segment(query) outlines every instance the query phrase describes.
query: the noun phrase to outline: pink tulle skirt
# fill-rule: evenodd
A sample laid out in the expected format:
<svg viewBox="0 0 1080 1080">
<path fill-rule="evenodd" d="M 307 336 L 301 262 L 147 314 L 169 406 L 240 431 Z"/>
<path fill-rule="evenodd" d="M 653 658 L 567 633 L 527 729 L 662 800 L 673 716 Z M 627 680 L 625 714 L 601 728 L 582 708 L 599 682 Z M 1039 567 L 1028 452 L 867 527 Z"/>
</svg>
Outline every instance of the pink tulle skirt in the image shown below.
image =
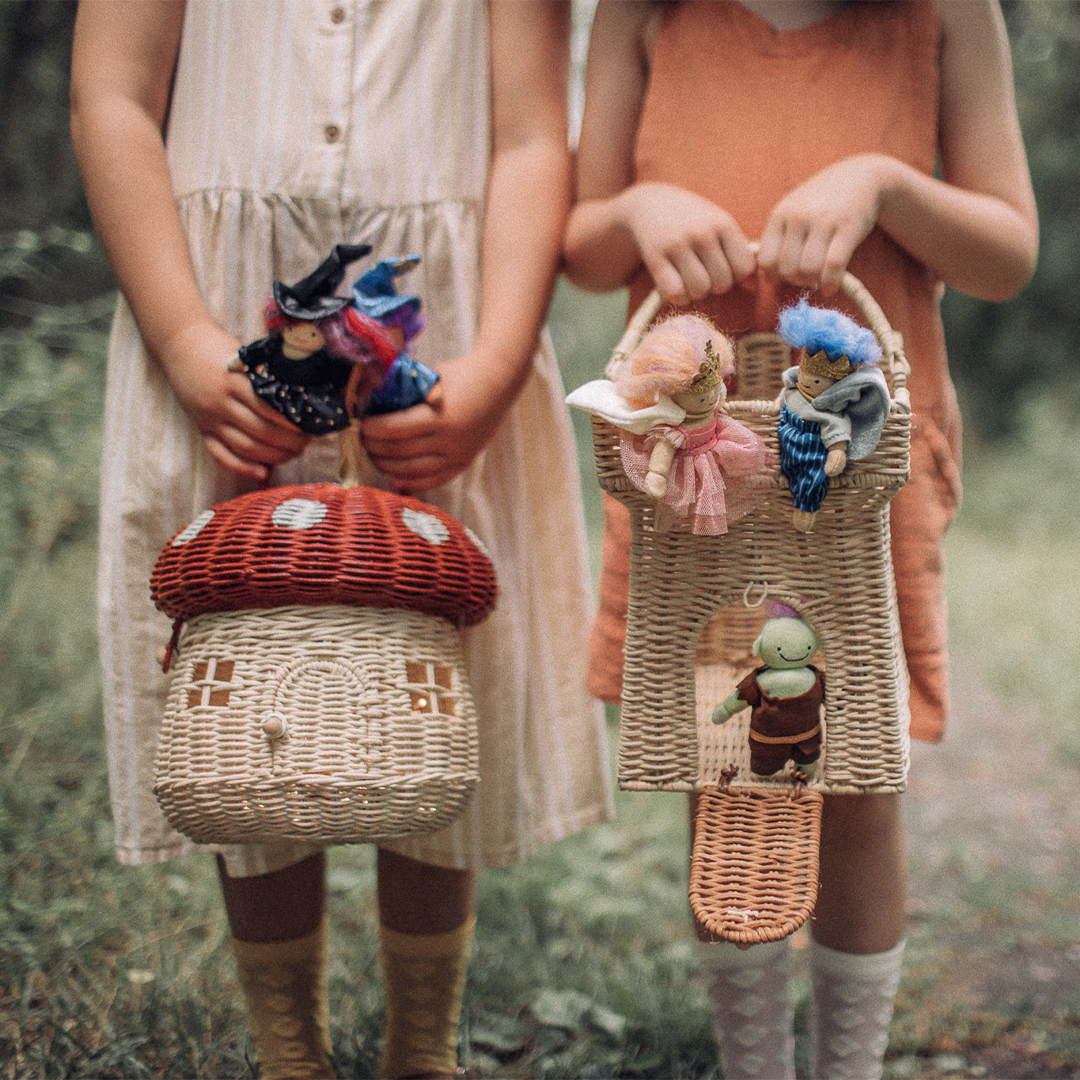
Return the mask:
<svg viewBox="0 0 1080 1080">
<path fill-rule="evenodd" d="M 676 454 L 669 473 L 666 493 L 657 506 L 658 524 L 662 527 L 688 530 L 696 535 L 720 535 L 727 532 L 729 523 L 747 514 L 769 482 L 772 466 L 767 448 L 759 437 L 739 422 L 718 413 L 712 423 L 696 428 L 659 425 L 643 436 L 624 434 L 621 446 L 621 458 L 626 475 L 635 486 L 644 491 L 652 449 L 661 438 L 675 446 Z"/>
</svg>

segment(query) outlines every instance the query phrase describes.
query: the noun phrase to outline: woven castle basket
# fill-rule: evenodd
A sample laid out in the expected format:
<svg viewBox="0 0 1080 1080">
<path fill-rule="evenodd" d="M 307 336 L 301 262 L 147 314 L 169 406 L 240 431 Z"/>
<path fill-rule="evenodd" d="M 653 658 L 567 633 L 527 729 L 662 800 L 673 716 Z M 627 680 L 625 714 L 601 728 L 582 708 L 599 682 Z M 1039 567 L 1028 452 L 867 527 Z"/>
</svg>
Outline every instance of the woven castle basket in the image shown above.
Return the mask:
<svg viewBox="0 0 1080 1080">
<path fill-rule="evenodd" d="M 177 621 L 169 661 L 172 677 L 155 766 L 155 792 L 171 825 L 197 841 L 223 843 L 286 839 L 341 843 L 375 841 L 443 828 L 459 814 L 478 782 L 476 722 L 462 655 L 461 629 L 485 618 L 497 599 L 494 568 L 469 531 L 436 507 L 370 488 L 320 484 L 277 488 L 244 496 L 210 509 L 168 543 L 151 580 L 155 603 Z"/>
<path fill-rule="evenodd" d="M 910 427 L 909 371 L 899 334 L 892 330 L 880 307 L 858 280 L 847 273 L 841 285 L 880 342 L 893 404 L 877 449 L 834 478 L 811 532 L 795 531 L 787 482 L 778 471 L 753 510 L 719 537 L 655 529 L 654 501 L 631 484 L 622 469 L 619 429 L 594 415 L 591 423 L 599 484 L 631 511 L 631 563 L 617 780 L 623 789 L 706 791 L 699 805 L 690 888 L 695 915 L 715 936 L 745 943 L 777 939 L 791 933 L 811 912 L 817 889 L 817 848 L 822 793 L 902 792 L 909 764 L 907 681 L 901 644 L 889 536 L 889 502 L 908 478 Z M 822 644 L 817 663 L 826 671 L 823 754 L 814 778 L 805 786 L 790 763 L 780 774 L 765 779 L 749 772 L 749 711 L 717 727 L 710 722 L 713 710 L 755 666 L 751 647 L 767 614 L 765 598 L 789 605 L 814 627 Z M 753 333 L 736 340 L 737 387 L 725 411 L 758 434 L 778 461 L 777 425 L 782 371 L 793 363 L 790 347 L 775 333 Z M 655 291 L 635 314 L 608 367 L 609 375 L 635 347 L 660 308 Z"/>
</svg>

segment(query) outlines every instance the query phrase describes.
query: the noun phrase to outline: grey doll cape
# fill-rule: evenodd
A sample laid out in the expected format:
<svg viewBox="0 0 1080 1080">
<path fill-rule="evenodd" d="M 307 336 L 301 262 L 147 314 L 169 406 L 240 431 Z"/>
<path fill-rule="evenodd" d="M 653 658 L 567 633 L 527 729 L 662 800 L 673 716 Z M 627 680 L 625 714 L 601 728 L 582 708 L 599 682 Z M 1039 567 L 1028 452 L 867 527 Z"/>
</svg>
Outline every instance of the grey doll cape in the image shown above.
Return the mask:
<svg viewBox="0 0 1080 1080">
<path fill-rule="evenodd" d="M 876 450 L 891 404 L 891 400 L 886 380 L 878 367 L 863 367 L 856 370 L 839 380 L 814 399 L 812 403 L 816 409 L 826 412 L 845 414 L 851 425 L 851 438 L 847 453 L 848 460 L 861 460 Z M 799 368 L 795 366 L 784 371 L 783 382 L 786 387 L 793 387 L 797 381 Z"/>
</svg>

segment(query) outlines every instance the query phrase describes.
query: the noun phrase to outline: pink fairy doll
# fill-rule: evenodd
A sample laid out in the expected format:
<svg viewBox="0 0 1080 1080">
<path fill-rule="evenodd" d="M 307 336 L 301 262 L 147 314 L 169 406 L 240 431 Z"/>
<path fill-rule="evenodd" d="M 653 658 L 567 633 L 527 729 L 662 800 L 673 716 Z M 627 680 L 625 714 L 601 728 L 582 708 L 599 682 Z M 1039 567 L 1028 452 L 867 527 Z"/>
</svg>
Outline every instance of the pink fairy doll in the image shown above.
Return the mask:
<svg viewBox="0 0 1080 1080">
<path fill-rule="evenodd" d="M 570 404 L 594 412 L 625 431 L 620 450 L 624 470 L 631 483 L 657 500 L 657 527 L 684 529 L 698 535 L 726 534 L 729 523 L 748 513 L 772 468 L 765 445 L 758 436 L 720 410 L 726 395 L 723 379 L 734 371 L 733 344 L 703 316 L 676 315 L 654 326 L 614 373 L 612 381 L 602 380 L 585 385 L 567 399 Z"/>
</svg>

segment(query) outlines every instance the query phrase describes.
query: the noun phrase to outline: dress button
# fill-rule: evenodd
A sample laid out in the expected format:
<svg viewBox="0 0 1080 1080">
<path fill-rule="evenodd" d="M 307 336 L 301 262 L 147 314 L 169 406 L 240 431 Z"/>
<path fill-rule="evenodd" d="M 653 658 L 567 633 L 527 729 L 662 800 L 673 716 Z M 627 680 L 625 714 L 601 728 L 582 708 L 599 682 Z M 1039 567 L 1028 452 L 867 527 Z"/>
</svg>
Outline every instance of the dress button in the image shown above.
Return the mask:
<svg viewBox="0 0 1080 1080">
<path fill-rule="evenodd" d="M 331 22 L 335 24 L 339 24 L 343 22 L 347 16 L 344 8 L 340 6 L 335 6 L 330 13 Z"/>
<path fill-rule="evenodd" d="M 341 138 L 341 130 L 339 126 L 335 124 L 327 124 L 324 129 L 325 140 L 329 143 L 335 143 Z"/>
</svg>

